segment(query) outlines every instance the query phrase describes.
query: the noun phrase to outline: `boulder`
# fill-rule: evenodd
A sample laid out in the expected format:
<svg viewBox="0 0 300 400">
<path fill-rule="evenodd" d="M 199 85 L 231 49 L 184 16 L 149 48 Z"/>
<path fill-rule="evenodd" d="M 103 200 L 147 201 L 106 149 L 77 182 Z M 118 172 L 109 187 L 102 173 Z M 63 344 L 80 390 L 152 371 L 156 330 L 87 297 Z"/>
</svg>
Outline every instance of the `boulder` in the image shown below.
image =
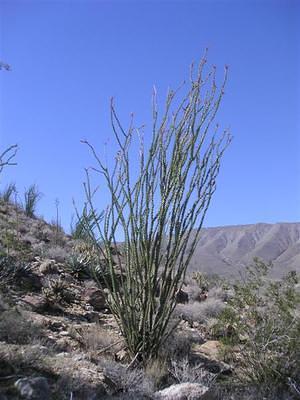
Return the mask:
<svg viewBox="0 0 300 400">
<path fill-rule="evenodd" d="M 38 312 L 44 310 L 46 306 L 46 301 L 44 297 L 40 295 L 27 294 L 29 295 L 25 295 L 22 299 L 22 302 L 24 302 L 34 311 Z"/>
<path fill-rule="evenodd" d="M 214 340 L 208 340 L 208 341 L 200 345 L 198 345 L 197 350 L 199 354 L 202 354 L 206 356 L 211 359 L 219 359 L 219 355 L 222 345 L 220 341 Z"/>
<path fill-rule="evenodd" d="M 46 400 L 50 399 L 50 390 L 47 379 L 43 377 L 36 377 L 32 378 L 21 378 L 15 382 L 15 387 L 19 393 L 21 397 L 27 400 Z"/>
<path fill-rule="evenodd" d="M 224 362 L 220 359 L 220 352 L 222 345 L 220 341 L 213 340 L 209 340 L 203 344 L 193 344 L 192 349 L 191 357 L 193 361 L 202 363 L 205 369 L 212 373 L 216 373 L 229 374 L 232 372 L 232 367 Z"/>
<path fill-rule="evenodd" d="M 200 400 L 204 399 L 203 395 L 210 389 L 202 384 L 196 383 L 186 383 L 176 384 L 155 393 L 153 398 L 156 400 Z"/>
<path fill-rule="evenodd" d="M 94 287 L 88 287 L 84 292 L 84 300 L 90 304 L 96 311 L 100 311 L 104 310 L 107 306 L 106 303 L 105 296 L 102 290 L 99 289 Z"/>
</svg>

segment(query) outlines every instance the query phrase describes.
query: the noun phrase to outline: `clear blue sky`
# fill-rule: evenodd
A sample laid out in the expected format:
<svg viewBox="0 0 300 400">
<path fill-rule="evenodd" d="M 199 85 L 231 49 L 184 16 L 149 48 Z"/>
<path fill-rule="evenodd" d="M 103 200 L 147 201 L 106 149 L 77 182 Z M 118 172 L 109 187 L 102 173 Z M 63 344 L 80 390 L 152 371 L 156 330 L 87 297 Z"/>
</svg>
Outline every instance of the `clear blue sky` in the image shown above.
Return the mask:
<svg viewBox="0 0 300 400">
<path fill-rule="evenodd" d="M 86 138 L 101 151 L 107 141 L 107 157 L 113 156 L 112 136 L 108 121 L 110 96 L 114 96 L 122 121 L 127 125 L 130 112 L 134 112 L 138 123 L 149 122 L 152 88 L 155 83 L 161 98 L 165 96 L 168 86 L 176 87 L 187 76 L 191 61 L 200 59 L 205 47 L 209 47 L 209 62 L 217 65 L 221 79 L 224 64 L 229 64 L 230 74 L 223 105 L 217 119 L 223 127 L 230 127 L 234 140 L 224 159 L 216 193 L 205 223 L 207 226 L 300 220 L 300 134 L 299 111 L 300 78 L 299 74 L 300 2 L 288 0 L 276 1 L 187 1 L 19 1 L 0 1 L 0 59 L 12 65 L 12 72 L 0 71 L 0 150 L 12 143 L 19 143 L 18 166 L 7 169 L 0 185 L 15 180 L 21 193 L 30 183 L 36 183 L 44 194 L 39 206 L 39 213 L 49 220 L 55 216 L 55 198 L 59 198 L 62 223 L 68 229 L 73 211 L 72 197 L 80 204 L 83 199 L 82 182 L 84 178 L 83 168 L 92 164 L 92 158 L 87 149 L 80 143 L 80 139 Z M 106 205 L 106 199 L 104 195 L 99 202 L 100 209 Z"/>
</svg>

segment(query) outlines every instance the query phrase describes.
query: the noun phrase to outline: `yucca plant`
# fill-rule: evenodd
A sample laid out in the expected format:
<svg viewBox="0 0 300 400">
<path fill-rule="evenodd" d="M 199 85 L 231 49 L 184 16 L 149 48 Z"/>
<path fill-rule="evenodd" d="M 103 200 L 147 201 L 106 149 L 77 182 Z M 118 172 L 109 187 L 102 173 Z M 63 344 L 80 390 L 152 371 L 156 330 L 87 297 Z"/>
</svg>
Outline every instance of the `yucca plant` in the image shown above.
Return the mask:
<svg viewBox="0 0 300 400">
<path fill-rule="evenodd" d="M 0 254 L 0 288 L 4 288 L 8 284 L 12 283 L 14 281 L 28 275 L 31 269 L 30 265 L 21 261 L 18 261 L 15 257 L 9 256 L 11 255 Z"/>
<path fill-rule="evenodd" d="M 227 68 L 225 68 L 225 75 L 219 89 L 216 84 L 216 68 L 212 67 L 208 72 L 205 68 L 206 60 L 204 56 L 197 68 L 191 68 L 189 86 L 185 94 L 179 99 L 178 91 L 168 91 L 164 113 L 159 116 L 156 91 L 153 95 L 153 122 L 150 143 L 145 143 L 143 131 L 134 127 L 133 120 L 127 131 L 123 128 L 117 115 L 113 101 L 111 105 L 111 117 L 112 129 L 119 148 L 112 170 L 103 162 L 92 145 L 85 141 L 94 155 L 97 165 L 92 171 L 104 179 L 110 194 L 110 200 L 102 222 L 97 221 L 97 213 L 94 191 L 91 183 L 91 169 L 87 169 L 87 179 L 84 186 L 90 214 L 94 216 L 95 227 L 88 232 L 106 263 L 110 278 L 106 285 L 109 292 L 107 301 L 125 339 L 129 353 L 136 360 L 146 361 L 157 356 L 160 348 L 174 327 L 171 318 L 176 305 L 176 294 L 181 289 L 188 265 L 196 247 L 201 227 L 215 189 L 222 156 L 232 137 L 226 130 L 219 134 L 218 125 L 214 122 L 222 98 L 227 77 Z M 138 139 L 139 156 L 132 154 L 132 143 Z M 118 267 L 125 273 L 118 276 L 116 270 L 116 257 L 118 261 Z M 121 251 L 116 254 L 111 251 L 117 248 Z M 122 244 L 116 241 L 122 237 Z"/>
</svg>

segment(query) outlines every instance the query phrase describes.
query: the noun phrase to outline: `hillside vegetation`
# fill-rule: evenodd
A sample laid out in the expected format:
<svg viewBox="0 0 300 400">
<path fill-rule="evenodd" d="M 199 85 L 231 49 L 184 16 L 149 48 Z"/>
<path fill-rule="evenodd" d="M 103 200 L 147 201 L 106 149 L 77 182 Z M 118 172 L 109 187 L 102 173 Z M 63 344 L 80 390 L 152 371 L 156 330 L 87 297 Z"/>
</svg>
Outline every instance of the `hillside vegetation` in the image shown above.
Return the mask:
<svg viewBox="0 0 300 400">
<path fill-rule="evenodd" d="M 94 280 L 92 263 L 101 264 L 101 257 L 93 259 L 90 246 L 81 240 L 66 235 L 54 225 L 50 225 L 41 219 L 27 216 L 20 207 L 2 200 L 0 206 L 0 288 L 1 292 L 0 315 L 0 392 L 3 399 L 99 399 L 106 398 L 133 399 L 252 399 L 256 398 L 281 399 L 297 399 L 299 395 L 299 301 L 296 275 L 291 275 L 283 281 L 264 280 L 269 268 L 262 263 L 256 262 L 245 282 L 235 285 L 217 276 L 207 275 L 200 272 L 188 275 L 178 299 L 173 321 L 177 326 L 157 358 L 144 366 L 132 361 L 123 338 L 105 300 L 107 293 L 105 288 L 101 291 Z M 119 250 L 114 252 L 117 261 Z"/>
</svg>

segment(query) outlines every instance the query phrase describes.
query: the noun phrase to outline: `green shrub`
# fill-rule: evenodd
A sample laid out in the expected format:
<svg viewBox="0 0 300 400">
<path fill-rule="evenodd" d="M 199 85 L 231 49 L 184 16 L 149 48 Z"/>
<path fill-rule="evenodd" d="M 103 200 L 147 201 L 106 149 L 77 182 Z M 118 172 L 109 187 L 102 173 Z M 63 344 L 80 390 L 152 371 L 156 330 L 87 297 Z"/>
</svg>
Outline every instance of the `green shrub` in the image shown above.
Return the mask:
<svg viewBox="0 0 300 400">
<path fill-rule="evenodd" d="M 226 334 L 223 340 L 227 345 L 238 348 L 237 376 L 241 382 L 256 385 L 268 392 L 273 392 L 275 387 L 278 391 L 289 391 L 292 382 L 299 386 L 300 368 L 300 316 L 299 311 L 300 295 L 297 289 L 298 278 L 295 272 L 290 272 L 280 280 L 271 281 L 266 278 L 271 267 L 255 258 L 254 265 L 248 268 L 245 280 L 234 285 L 234 293 L 227 306 L 221 314 L 216 328 L 217 332 L 221 330 Z"/>
</svg>

